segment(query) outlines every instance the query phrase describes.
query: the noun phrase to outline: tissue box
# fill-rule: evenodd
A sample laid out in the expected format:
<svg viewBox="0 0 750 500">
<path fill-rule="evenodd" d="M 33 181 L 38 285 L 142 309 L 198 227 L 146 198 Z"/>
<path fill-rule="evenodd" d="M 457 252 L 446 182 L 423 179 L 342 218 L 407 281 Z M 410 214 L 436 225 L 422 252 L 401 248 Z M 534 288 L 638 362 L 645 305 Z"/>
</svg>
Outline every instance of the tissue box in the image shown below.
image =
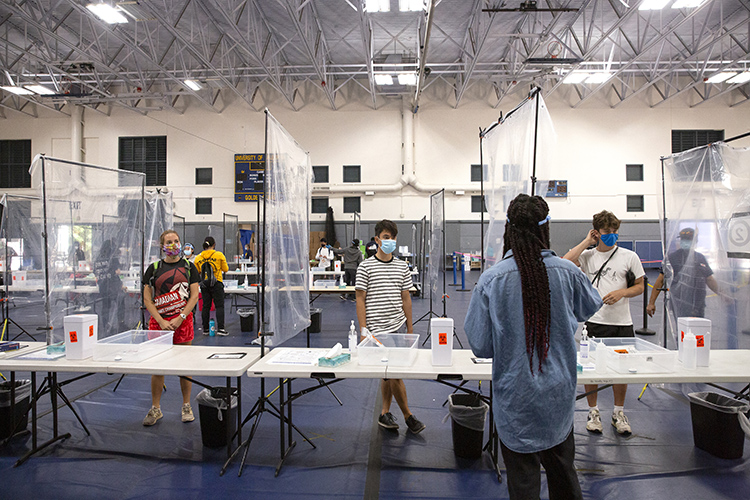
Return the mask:
<svg viewBox="0 0 750 500">
<path fill-rule="evenodd" d="M 343 353 L 339 355 L 332 358 L 320 357 L 318 360 L 318 366 L 325 367 L 335 367 L 350 362 L 351 358 L 351 353 Z"/>
<path fill-rule="evenodd" d="M 95 314 L 77 314 L 65 316 L 63 320 L 65 335 L 65 351 L 67 359 L 85 359 L 93 356 L 94 347 L 98 339 L 98 316 Z"/>
</svg>

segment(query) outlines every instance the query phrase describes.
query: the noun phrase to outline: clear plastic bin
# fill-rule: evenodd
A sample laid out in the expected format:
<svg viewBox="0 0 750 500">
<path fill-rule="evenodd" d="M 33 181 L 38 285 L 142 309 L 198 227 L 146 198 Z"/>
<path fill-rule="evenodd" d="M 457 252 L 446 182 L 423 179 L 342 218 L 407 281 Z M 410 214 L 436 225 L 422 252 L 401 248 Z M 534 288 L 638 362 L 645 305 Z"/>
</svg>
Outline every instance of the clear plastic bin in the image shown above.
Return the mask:
<svg viewBox="0 0 750 500">
<path fill-rule="evenodd" d="M 225 288 L 238 288 L 238 286 L 239 280 L 229 280 L 225 279 L 223 282 Z"/>
<path fill-rule="evenodd" d="M 333 288 L 337 286 L 337 284 L 336 280 L 315 280 L 313 284 L 315 286 L 313 287 L 326 288 Z"/>
<path fill-rule="evenodd" d="M 373 339 L 367 338 L 358 345 L 357 350 L 357 355 L 360 365 L 378 365 L 401 366 L 409 366 L 413 364 L 416 358 L 419 338 L 419 334 L 379 334 Z"/>
<path fill-rule="evenodd" d="M 101 339 L 95 344 L 93 357 L 95 361 L 139 362 L 162 353 L 173 347 L 173 331 L 144 330 L 131 330 L 107 338 Z"/>
<path fill-rule="evenodd" d="M 622 373 L 669 373 L 674 372 L 677 355 L 677 351 L 671 351 L 643 339 L 632 337 L 624 337 L 622 338 L 613 338 L 591 339 L 590 352 L 595 352 L 603 341 L 607 352 L 607 366 L 617 372 Z"/>
</svg>

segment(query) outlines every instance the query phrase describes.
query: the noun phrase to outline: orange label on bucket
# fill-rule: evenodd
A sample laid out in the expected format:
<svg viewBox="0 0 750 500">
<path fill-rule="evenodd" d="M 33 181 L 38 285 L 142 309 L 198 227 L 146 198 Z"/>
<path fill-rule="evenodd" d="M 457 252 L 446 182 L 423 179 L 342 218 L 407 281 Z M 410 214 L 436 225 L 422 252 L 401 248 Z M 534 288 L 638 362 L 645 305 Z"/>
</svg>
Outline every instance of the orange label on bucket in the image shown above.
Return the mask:
<svg viewBox="0 0 750 500">
<path fill-rule="evenodd" d="M 705 347 L 704 335 L 697 335 L 696 338 L 697 343 L 697 347 Z"/>
<path fill-rule="evenodd" d="M 447 333 L 443 332 L 438 334 L 438 341 L 439 345 L 447 345 Z"/>
<path fill-rule="evenodd" d="M 69 334 L 70 342 L 72 343 L 76 343 L 78 340 L 76 331 L 70 331 Z"/>
<path fill-rule="evenodd" d="M 94 327 L 95 326 L 91 325 L 89 327 L 89 336 L 92 337 L 93 337 L 94 333 Z"/>
</svg>

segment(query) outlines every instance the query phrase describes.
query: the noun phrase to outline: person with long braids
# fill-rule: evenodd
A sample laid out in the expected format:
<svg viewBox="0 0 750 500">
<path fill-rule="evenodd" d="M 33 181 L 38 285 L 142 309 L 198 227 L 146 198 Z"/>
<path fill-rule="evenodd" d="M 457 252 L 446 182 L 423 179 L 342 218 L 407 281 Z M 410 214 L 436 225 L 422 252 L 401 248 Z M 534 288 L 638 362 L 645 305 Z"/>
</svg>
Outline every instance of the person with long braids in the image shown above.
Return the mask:
<svg viewBox="0 0 750 500">
<path fill-rule="evenodd" d="M 494 424 L 500 437 L 502 454 L 506 467 L 510 499 L 539 499 L 541 486 L 540 463 L 545 468 L 550 499 L 582 499 L 582 494 L 573 463 L 575 451 L 573 432 L 576 386 L 576 343 L 574 337 L 578 324 L 592 315 L 603 305 L 599 295 L 583 273 L 572 263 L 558 257 L 550 250 L 549 227 L 549 207 L 541 197 L 520 194 L 509 204 L 504 236 L 503 259 L 483 273 L 473 291 L 464 326 L 473 352 L 478 357 L 492 358 L 492 381 Z"/>
</svg>

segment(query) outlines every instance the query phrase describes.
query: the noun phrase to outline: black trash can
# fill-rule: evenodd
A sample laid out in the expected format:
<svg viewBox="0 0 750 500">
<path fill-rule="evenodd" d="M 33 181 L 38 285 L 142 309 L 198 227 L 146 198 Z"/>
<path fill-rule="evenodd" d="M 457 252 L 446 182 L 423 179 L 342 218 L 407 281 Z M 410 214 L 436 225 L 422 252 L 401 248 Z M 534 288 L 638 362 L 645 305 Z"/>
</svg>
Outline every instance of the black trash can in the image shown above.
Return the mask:
<svg viewBox="0 0 750 500">
<path fill-rule="evenodd" d="M 486 414 L 489 408 L 487 404 L 481 400 L 478 395 L 468 394 L 450 394 L 449 399 L 449 413 L 451 417 L 454 452 L 456 456 L 469 459 L 476 459 L 481 457 L 483 445 L 483 436 Z"/>
<path fill-rule="evenodd" d="M 251 308 L 238 308 L 237 312 L 240 318 L 240 324 L 241 332 L 252 332 L 254 329 L 255 317 L 255 311 Z"/>
<path fill-rule="evenodd" d="M 11 414 L 11 381 L 0 382 L 0 439 L 8 438 L 13 433 L 14 429 L 18 432 L 26 429 L 28 424 L 28 412 L 30 403 L 31 385 L 31 380 L 15 380 L 15 404 L 13 414 Z"/>
<path fill-rule="evenodd" d="M 318 308 L 311 308 L 310 311 L 311 324 L 308 328 L 308 333 L 321 333 L 322 309 Z"/>
<path fill-rule="evenodd" d="M 725 459 L 738 459 L 743 457 L 745 434 L 740 425 L 738 415 L 750 412 L 750 404 L 715 393 L 709 392 L 689 393 L 694 442 L 695 446 L 717 457 Z"/>
<path fill-rule="evenodd" d="M 199 406 L 199 413 L 202 441 L 204 446 L 209 447 L 221 447 L 227 445 L 227 425 L 229 425 L 230 431 L 230 436 L 235 434 L 237 427 L 237 398 L 233 395 L 231 398 L 231 406 L 227 411 L 225 396 L 227 391 L 226 387 L 215 387 L 210 390 L 204 388 L 196 397 L 196 401 Z"/>
</svg>

